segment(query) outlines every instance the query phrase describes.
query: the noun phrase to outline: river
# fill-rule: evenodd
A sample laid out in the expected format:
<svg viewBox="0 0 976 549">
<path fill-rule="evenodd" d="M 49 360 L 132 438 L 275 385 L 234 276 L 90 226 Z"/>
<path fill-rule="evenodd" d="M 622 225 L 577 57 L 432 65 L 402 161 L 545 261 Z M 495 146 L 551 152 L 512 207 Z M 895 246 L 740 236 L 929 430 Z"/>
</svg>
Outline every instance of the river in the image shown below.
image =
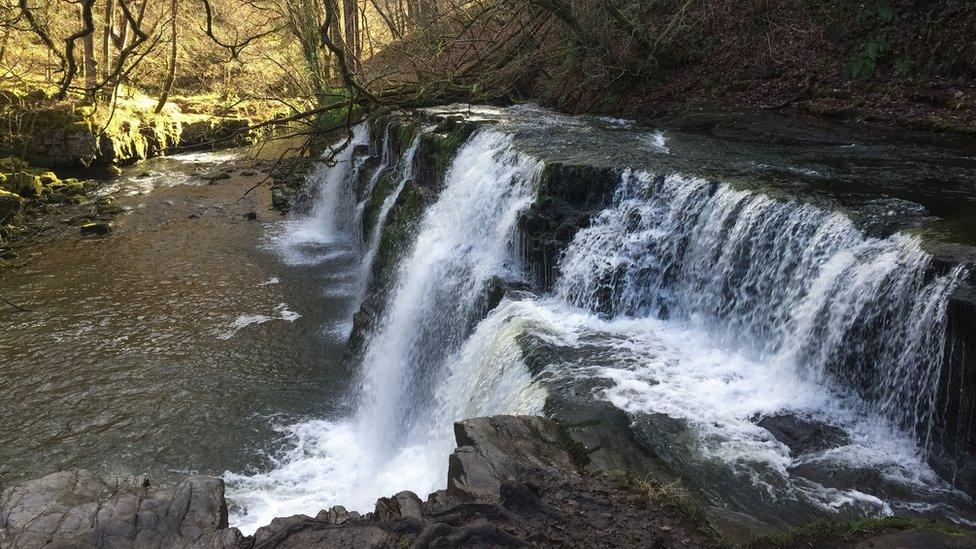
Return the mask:
<svg viewBox="0 0 976 549">
<path fill-rule="evenodd" d="M 506 109 L 459 107 L 429 111 L 428 120 L 405 133 L 398 127 L 361 125 L 337 153 L 335 166 L 320 166 L 307 180 L 316 198 L 310 212 L 277 219 L 262 193 L 239 199 L 252 180 L 234 176 L 231 183 L 203 186 L 198 162 L 234 169 L 236 158 L 174 158 L 180 186 L 158 185 L 120 200 L 131 209 L 117 233 L 101 240 L 62 239 L 38 248 L 42 255 L 15 276 L 3 274 L 4 295 L 25 308 L 4 337 L 4 423 L 5 480 L 78 465 L 172 479 L 192 470 L 224 476 L 234 525 L 250 533 L 276 516 L 315 512 L 336 504 L 369 511 L 375 498 L 407 489 L 422 495 L 444 486 L 453 420 L 485 414 L 526 413 L 568 418 L 582 410 L 617 410 L 643 459 L 678 476 L 712 502 L 781 526 L 823 517 L 916 515 L 972 522 L 973 500 L 931 457 L 943 450 L 949 301 L 970 279 L 973 265 L 933 253 L 932 240 L 963 245 L 976 201 L 976 161 L 966 144 L 915 142 L 904 136 L 869 137 L 862 131 L 785 124 L 772 134 L 759 118 L 680 119 L 649 128 L 628 120 L 563 116 L 528 105 Z M 481 123 L 432 176 L 428 153 L 444 113 Z M 580 217 L 541 240 L 527 219 Z M 563 188 L 547 166 L 566 166 L 574 179 Z M 357 326 L 360 308 L 375 309 L 375 322 Z M 257 222 L 241 221 L 249 211 L 259 212 Z"/>
</svg>

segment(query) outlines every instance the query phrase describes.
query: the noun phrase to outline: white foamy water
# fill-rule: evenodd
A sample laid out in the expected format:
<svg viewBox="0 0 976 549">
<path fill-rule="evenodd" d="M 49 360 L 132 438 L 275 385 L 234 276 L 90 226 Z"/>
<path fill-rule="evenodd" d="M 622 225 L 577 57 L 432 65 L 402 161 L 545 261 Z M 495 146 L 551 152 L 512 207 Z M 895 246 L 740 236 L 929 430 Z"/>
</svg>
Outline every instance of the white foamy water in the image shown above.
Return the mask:
<svg viewBox="0 0 976 549">
<path fill-rule="evenodd" d="M 378 326 L 365 339 L 357 411 L 349 418 L 316 419 L 280 427 L 288 450 L 275 458 L 275 468 L 256 474 L 226 473 L 234 524 L 247 533 L 277 516 L 315 512 L 336 504 L 370 511 L 376 498 L 409 489 L 422 496 L 444 485 L 453 420 L 497 413 L 541 413 L 548 389 L 577 385 L 585 391 L 575 396 L 607 401 L 630 415 L 634 436 L 718 503 L 777 522 L 824 516 L 852 517 L 931 511 L 963 520 L 972 502 L 936 475 L 926 462 L 944 340 L 946 302 L 963 271 L 940 275 L 928 273 L 931 260 L 916 239 L 901 235 L 882 239 L 865 236 L 847 216 L 803 202 L 783 201 L 694 178 L 625 172 L 610 205 L 576 236 L 562 255 L 552 295 L 505 300 L 484 318 L 485 290 L 493 281 L 523 276 L 515 227 L 519 214 L 532 204 L 542 163 L 513 149 L 511 136 L 482 130 L 458 151 L 437 200 L 427 208 L 399 265 Z M 332 216 L 343 210 L 360 226 L 363 200 L 354 202 L 355 163 L 320 174 L 325 196 L 343 208 L 292 224 L 277 242 L 307 258 L 305 228 L 332 262 L 348 252 L 335 243 L 357 233 L 362 261 L 352 272 L 368 274 L 381 229 L 368 227 L 368 238 Z M 838 440 L 814 449 L 794 452 L 759 423 L 762 418 L 789 416 L 833 429 Z M 415 140 L 400 161 L 394 188 L 377 213 L 384 220 L 404 187 L 412 183 L 412 161 L 420 140 Z M 324 279 L 324 291 L 356 292 L 356 280 Z M 647 146 L 668 153 L 664 134 L 647 135 Z M 385 135 L 381 161 L 368 187 L 390 166 Z M 534 380 L 526 363 L 543 357 L 544 373 Z M 557 123 L 559 116 L 532 123 Z"/>
<path fill-rule="evenodd" d="M 336 504 L 359 510 L 370 510 L 376 498 L 406 489 L 425 495 L 446 483 L 446 458 L 453 446 L 452 421 L 470 416 L 505 412 L 540 413 L 545 392 L 532 381 L 518 354 L 514 340 L 483 322 L 470 338 L 468 326 L 477 320 L 491 278 L 521 276 L 514 229 L 519 213 L 531 204 L 541 164 L 532 158 L 513 151 L 510 136 L 486 130 L 473 136 L 460 150 L 447 172 L 443 191 L 423 215 L 411 248 L 398 268 L 398 274 L 376 334 L 369 338 L 362 363 L 362 380 L 358 412 L 351 418 L 335 421 L 314 420 L 282 428 L 292 449 L 277 459 L 277 468 L 255 475 L 225 474 L 236 511 L 231 522 L 247 533 L 275 517 L 301 512 L 312 513 Z M 404 169 L 394 194 L 399 194 L 411 175 Z M 381 215 L 392 205 L 384 204 Z M 415 146 L 406 155 L 411 160 Z"/>
<path fill-rule="evenodd" d="M 294 311 L 289 310 L 286 303 L 280 303 L 276 308 L 273 316 L 261 314 L 241 315 L 234 320 L 229 328 L 216 335 L 218 339 L 227 340 L 235 336 L 239 331 L 252 325 L 265 323 L 274 320 L 281 320 L 287 322 L 293 322 L 299 318 L 301 318 L 301 314 Z"/>
<path fill-rule="evenodd" d="M 286 219 L 272 231 L 269 245 L 288 265 L 312 265 L 339 259 L 357 262 L 361 253 L 362 231 L 351 214 L 357 207 L 357 199 L 354 185 L 350 184 L 355 178 L 357 167 L 352 156 L 356 146 L 367 143 L 370 129 L 364 124 L 355 126 L 352 137 L 341 139 L 323 154 L 323 158 L 331 158 L 331 162 L 318 162 L 307 179 L 318 191 L 310 215 Z"/>
</svg>

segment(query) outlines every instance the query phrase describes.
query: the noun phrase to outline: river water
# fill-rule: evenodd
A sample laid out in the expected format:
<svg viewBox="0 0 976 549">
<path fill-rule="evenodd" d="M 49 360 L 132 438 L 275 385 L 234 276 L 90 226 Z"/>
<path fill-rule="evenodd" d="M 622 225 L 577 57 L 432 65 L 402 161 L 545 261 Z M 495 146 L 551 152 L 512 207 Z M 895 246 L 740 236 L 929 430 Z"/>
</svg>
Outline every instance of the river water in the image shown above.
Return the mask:
<svg viewBox="0 0 976 549">
<path fill-rule="evenodd" d="M 463 110 L 465 115 L 494 123 L 470 137 L 452 158 L 442 185 L 400 251 L 377 325 L 366 335 L 360 356 L 350 357 L 346 345 L 380 245 L 380 226 L 363 226 L 364 208 L 381 174 L 394 183 L 375 216 L 382 221 L 417 176 L 414 165 L 426 126 L 394 153 L 388 128 L 358 127 L 330 166 L 320 165 L 307 181 L 316 199 L 309 213 L 278 219 L 267 211 L 267 195 L 239 196 L 253 181 L 236 175 L 229 184 L 203 185 L 201 169 L 235 167 L 236 158 L 194 157 L 165 159 L 179 184 L 114 188 L 130 210 L 116 234 L 96 240 L 62 239 L 38 248 L 42 256 L 16 272 L 3 273 L 4 296 L 31 312 L 12 314 L 3 342 L 4 445 L 4 482 L 70 466 L 146 473 L 166 481 L 191 471 L 222 475 L 227 482 L 232 524 L 249 533 L 278 515 L 311 514 L 335 504 L 366 512 L 377 498 L 407 489 L 424 495 L 444 485 L 454 419 L 497 413 L 549 413 L 548 401 L 604 402 L 626 413 L 633 438 L 715 503 L 782 525 L 818 518 L 907 514 L 972 520 L 972 500 L 927 464 L 949 294 L 970 274 L 964 266 L 931 275 L 932 260 L 918 236 L 892 230 L 919 227 L 936 215 L 963 223 L 976 194 L 964 190 L 976 159 L 932 147 L 905 150 L 896 143 L 870 143 L 823 132 L 789 137 L 786 148 L 814 140 L 832 154 L 768 154 L 699 133 L 694 123 L 663 131 L 622 120 L 566 117 L 531 107 Z M 551 288 L 538 288 L 524 254 L 517 221 L 533 207 L 544 165 L 569 160 L 624 169 L 605 205 L 559 256 Z M 823 439 L 796 448 L 775 437 L 767 418 L 790 418 Z M 492 310 L 489 293 L 497 279 L 534 291 L 511 292 Z M 945 165 L 940 188 L 921 191 L 905 182 L 931 176 Z M 883 162 L 891 174 L 864 180 L 851 176 Z M 259 212 L 259 222 L 240 221 L 249 210 Z M 808 198 L 783 198 L 784 189 Z"/>
<path fill-rule="evenodd" d="M 109 189 L 128 212 L 118 217 L 114 233 L 104 238 L 80 238 L 76 226 L 54 222 L 64 235 L 28 249 L 39 256 L 0 273 L 2 296 L 28 311 L 4 309 L 0 345 L 0 485 L 62 469 L 82 467 L 108 473 L 148 474 L 155 483 L 168 483 L 194 472 L 211 474 L 267 466 L 267 452 L 281 436 L 274 426 L 310 415 L 327 415 L 341 408 L 345 370 L 343 343 L 323 329 L 344 306 L 343 300 L 325 295 L 318 281 L 331 267 L 291 267 L 266 247 L 266 230 L 279 216 L 270 210 L 266 187 L 241 198 L 245 191 L 263 178 L 243 152 L 194 154 L 154 159 L 133 166 Z M 224 171 L 231 177 L 209 186 L 207 177 Z M 258 221 L 245 221 L 244 214 L 257 212 Z"/>
</svg>

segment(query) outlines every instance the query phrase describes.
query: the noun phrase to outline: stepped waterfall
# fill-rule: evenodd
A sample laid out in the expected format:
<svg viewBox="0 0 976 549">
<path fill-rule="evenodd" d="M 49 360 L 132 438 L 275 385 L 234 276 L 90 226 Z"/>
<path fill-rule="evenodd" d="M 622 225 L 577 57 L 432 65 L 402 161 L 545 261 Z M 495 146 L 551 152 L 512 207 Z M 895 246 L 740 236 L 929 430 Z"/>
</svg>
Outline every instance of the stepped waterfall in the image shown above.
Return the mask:
<svg viewBox="0 0 976 549">
<path fill-rule="evenodd" d="M 884 238 L 867 235 L 845 214 L 796 199 L 781 199 L 694 177 L 624 169 L 603 209 L 573 235 L 560 255 L 551 289 L 541 289 L 529 272 L 518 221 L 536 202 L 545 161 L 520 149 L 511 132 L 491 127 L 478 129 L 460 145 L 398 255 L 375 324 L 364 332 L 357 385 L 348 417 L 310 419 L 280 427 L 287 443 L 266 472 L 225 474 L 235 515 L 230 522 L 248 532 L 278 516 L 315 512 L 335 504 L 368 512 L 376 498 L 409 489 L 423 496 L 443 486 L 455 419 L 502 413 L 546 414 L 548 397 L 558 390 L 613 405 L 627 414 L 636 439 L 716 502 L 764 518 L 880 515 L 937 512 L 965 521 L 972 502 L 927 465 L 946 335 L 946 307 L 953 290 L 966 273 L 962 266 L 936 273 L 918 238 L 898 233 Z M 342 261 L 349 280 L 348 324 L 335 331 L 348 338 L 369 284 L 387 222 L 418 175 L 417 162 L 432 127 L 422 128 L 394 150 L 391 128 L 362 125 L 336 157 L 336 163 L 309 176 L 320 196 L 309 215 L 284 223 L 269 244 L 288 262 Z M 787 416 L 826 428 L 836 443 L 799 452 L 776 439 L 763 419 Z M 364 207 L 374 200 L 374 224 L 364 227 Z M 392 181 L 385 196 L 375 197 L 381 175 Z M 356 157 L 357 146 L 368 144 L 373 163 Z M 510 289 L 500 301 L 492 297 L 500 286 Z"/>
</svg>

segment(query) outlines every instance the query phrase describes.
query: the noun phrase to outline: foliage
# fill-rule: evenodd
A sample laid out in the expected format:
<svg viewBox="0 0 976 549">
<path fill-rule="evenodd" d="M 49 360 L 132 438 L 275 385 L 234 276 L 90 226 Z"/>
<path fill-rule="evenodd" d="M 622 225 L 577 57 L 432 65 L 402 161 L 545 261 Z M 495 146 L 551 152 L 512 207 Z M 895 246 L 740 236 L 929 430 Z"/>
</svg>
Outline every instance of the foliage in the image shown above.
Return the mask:
<svg viewBox="0 0 976 549">
<path fill-rule="evenodd" d="M 851 61 L 851 73 L 853 78 L 857 80 L 864 80 L 871 77 L 875 72 L 879 60 L 889 53 L 891 47 L 889 42 L 886 37 L 878 35 L 862 42 L 856 49 Z"/>
</svg>

